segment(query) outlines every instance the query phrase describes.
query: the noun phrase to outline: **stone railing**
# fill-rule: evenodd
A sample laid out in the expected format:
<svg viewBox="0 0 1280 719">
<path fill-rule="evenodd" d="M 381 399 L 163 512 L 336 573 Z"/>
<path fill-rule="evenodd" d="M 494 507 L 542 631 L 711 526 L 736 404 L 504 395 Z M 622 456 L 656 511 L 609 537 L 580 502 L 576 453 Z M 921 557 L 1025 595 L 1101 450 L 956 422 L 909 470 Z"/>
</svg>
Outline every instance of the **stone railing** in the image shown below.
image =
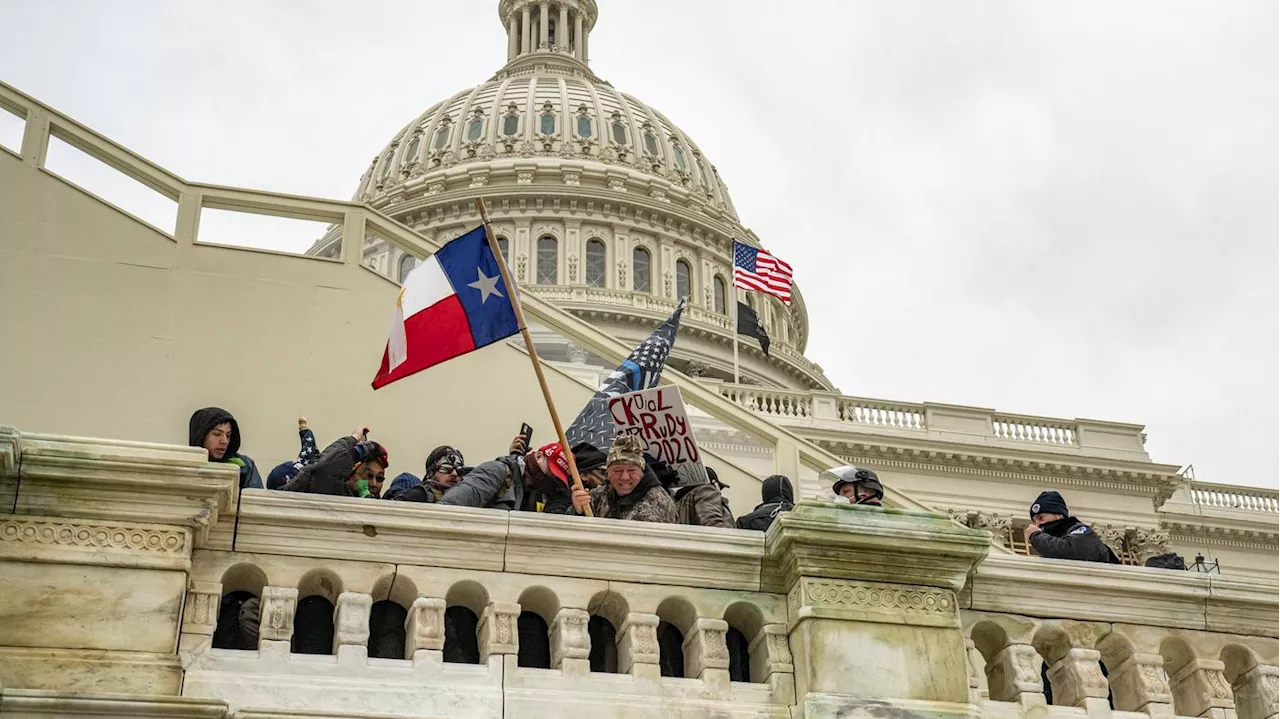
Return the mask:
<svg viewBox="0 0 1280 719">
<path fill-rule="evenodd" d="M 431 717 L 438 718 L 746 716 L 771 718 L 853 716 L 868 706 L 887 716 L 992 717 L 1200 717 L 1266 719 L 1276 714 L 1277 616 L 1276 583 L 1200 574 L 988 554 L 990 535 L 927 512 L 803 501 L 764 533 L 248 490 L 234 503 L 235 470 L 203 461 L 198 450 L 64 438 L 47 440 L 9 433 L 0 445 L 0 474 L 15 497 L 18 514 L 0 515 L 0 573 L 7 581 L 0 608 L 19 621 L 0 622 L 0 711 L 17 715 L 216 717 Z M 92 504 L 68 493 L 74 479 L 94 494 Z M 186 537 L 203 519 L 202 539 L 173 543 L 166 537 Z"/>
<path fill-rule="evenodd" d="M 1191 481 L 1191 497 L 1195 504 L 1203 507 L 1219 509 L 1231 509 L 1275 514 L 1280 511 L 1280 492 L 1274 489 L 1232 485 L 1221 485 L 1203 482 Z"/>
<path fill-rule="evenodd" d="M 800 392 L 726 383 L 718 385 L 722 395 L 757 414 L 797 428 L 834 429 L 865 428 L 873 432 L 891 431 L 963 442 L 1033 447 L 1052 451 L 1101 452 L 1118 458 L 1145 459 L 1143 426 L 1083 419 L 1068 420 L 1003 413 L 988 409 L 931 403 L 910 403 L 845 396 L 821 391 Z"/>
</svg>

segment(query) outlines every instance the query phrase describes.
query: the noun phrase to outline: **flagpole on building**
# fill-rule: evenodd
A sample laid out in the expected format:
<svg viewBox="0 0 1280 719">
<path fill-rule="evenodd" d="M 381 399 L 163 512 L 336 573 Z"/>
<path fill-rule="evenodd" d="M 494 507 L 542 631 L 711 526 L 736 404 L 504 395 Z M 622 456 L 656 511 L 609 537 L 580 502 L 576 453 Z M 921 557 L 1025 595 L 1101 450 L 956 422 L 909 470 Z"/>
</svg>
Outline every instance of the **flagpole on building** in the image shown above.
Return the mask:
<svg viewBox="0 0 1280 719">
<path fill-rule="evenodd" d="M 738 336 L 738 316 L 739 312 L 738 308 L 741 292 L 739 288 L 735 287 L 734 292 L 733 315 L 731 322 L 731 331 L 733 335 L 733 376 L 735 385 L 739 383 L 739 359 Z"/>
<path fill-rule="evenodd" d="M 552 398 L 535 346 L 527 327 L 518 291 L 491 228 L 486 207 L 482 199 L 477 199 L 476 203 L 485 231 L 487 242 L 497 262 L 504 283 L 508 289 L 512 305 L 527 351 L 532 363 L 543 397 L 552 420 L 557 437 L 569 466 L 573 487 L 577 489 L 585 489 L 582 484 L 578 469 Z M 593 516 L 589 503 L 585 510 L 586 516 Z M 526 446 L 526 451 L 533 449 Z"/>
</svg>

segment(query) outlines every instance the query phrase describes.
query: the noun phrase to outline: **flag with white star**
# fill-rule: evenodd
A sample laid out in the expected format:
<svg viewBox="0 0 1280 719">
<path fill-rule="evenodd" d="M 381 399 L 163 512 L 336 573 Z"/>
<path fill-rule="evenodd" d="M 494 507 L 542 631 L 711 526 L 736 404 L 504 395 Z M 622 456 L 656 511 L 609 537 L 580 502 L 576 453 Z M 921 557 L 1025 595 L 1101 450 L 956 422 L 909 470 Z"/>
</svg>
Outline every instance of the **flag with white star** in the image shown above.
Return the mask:
<svg viewBox="0 0 1280 719">
<path fill-rule="evenodd" d="M 608 410 L 608 399 L 623 394 L 657 386 L 668 357 L 674 345 L 687 298 L 680 303 L 671 317 L 665 321 L 646 339 L 612 372 L 565 432 L 571 447 L 584 441 L 601 450 L 607 449 L 614 439 L 616 428 Z"/>
</svg>

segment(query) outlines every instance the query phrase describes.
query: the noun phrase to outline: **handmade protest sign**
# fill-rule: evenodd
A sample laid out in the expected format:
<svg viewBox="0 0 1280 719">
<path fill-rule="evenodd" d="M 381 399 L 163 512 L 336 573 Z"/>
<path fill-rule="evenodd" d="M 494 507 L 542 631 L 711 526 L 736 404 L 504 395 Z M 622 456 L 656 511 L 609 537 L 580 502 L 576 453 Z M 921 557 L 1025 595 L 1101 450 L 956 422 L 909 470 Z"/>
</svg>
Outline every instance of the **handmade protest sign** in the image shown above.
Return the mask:
<svg viewBox="0 0 1280 719">
<path fill-rule="evenodd" d="M 646 454 L 669 465 L 678 471 L 688 472 L 706 482 L 706 476 L 701 457 L 679 388 L 672 384 L 619 395 L 608 399 L 608 410 L 619 434 L 633 434 L 641 439 Z"/>
</svg>

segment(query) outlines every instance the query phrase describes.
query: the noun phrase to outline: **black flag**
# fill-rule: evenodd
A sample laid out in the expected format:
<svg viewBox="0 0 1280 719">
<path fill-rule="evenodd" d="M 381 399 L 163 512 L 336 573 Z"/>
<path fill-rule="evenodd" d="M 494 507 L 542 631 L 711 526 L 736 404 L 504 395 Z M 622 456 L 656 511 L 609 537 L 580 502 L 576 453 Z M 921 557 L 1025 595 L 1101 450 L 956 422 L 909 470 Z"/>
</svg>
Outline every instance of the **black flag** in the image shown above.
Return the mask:
<svg viewBox="0 0 1280 719">
<path fill-rule="evenodd" d="M 681 300 L 672 316 L 656 328 L 649 338 L 643 341 L 619 367 L 613 371 L 566 431 L 566 435 L 571 447 L 582 442 L 590 443 L 598 449 L 607 450 L 615 437 L 616 429 L 608 409 L 608 398 L 635 391 L 652 388 L 658 385 L 666 361 L 675 341 L 687 297 Z"/>
<path fill-rule="evenodd" d="M 766 357 L 769 353 L 770 340 L 755 310 L 743 302 L 737 302 L 737 334 L 757 338 Z"/>
</svg>

